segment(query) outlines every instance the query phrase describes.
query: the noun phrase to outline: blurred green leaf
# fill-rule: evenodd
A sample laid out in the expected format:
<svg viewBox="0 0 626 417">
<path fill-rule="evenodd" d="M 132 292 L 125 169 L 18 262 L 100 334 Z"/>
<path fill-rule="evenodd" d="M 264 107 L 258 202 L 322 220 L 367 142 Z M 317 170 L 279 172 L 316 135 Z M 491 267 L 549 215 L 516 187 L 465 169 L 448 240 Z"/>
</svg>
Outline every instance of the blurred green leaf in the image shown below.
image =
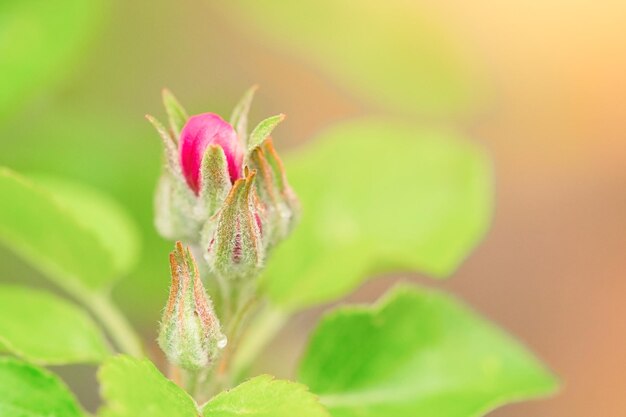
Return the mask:
<svg viewBox="0 0 626 417">
<path fill-rule="evenodd" d="M 483 235 L 489 223 L 492 205 L 492 181 L 489 161 L 480 149 L 453 133 L 439 130 L 418 130 L 384 121 L 356 121 L 333 128 L 287 160 L 287 175 L 302 203 L 302 219 L 292 235 L 272 254 L 264 280 L 265 288 L 274 302 L 285 309 L 297 309 L 338 298 L 346 294 L 373 273 L 402 269 L 420 271 L 442 278 L 452 273 Z"/>
<path fill-rule="evenodd" d="M 0 165 L 9 166 L 21 172 L 44 172 L 60 178 L 74 178 L 112 196 L 126 208 L 140 227 L 142 242 L 139 263 L 132 273 L 132 279 L 119 280 L 115 288 L 115 296 L 136 321 L 151 325 L 158 320 L 163 299 L 169 284 L 167 259 L 172 244 L 158 237 L 154 225 L 153 202 L 155 185 L 163 163 L 162 148 L 157 135 L 148 123 L 135 115 L 133 124 L 114 116 L 102 109 L 85 109 L 69 111 L 59 106 L 54 112 L 45 114 L 33 121 L 23 120 L 12 123 L 3 132 L 4 138 L 12 138 L 3 144 L 4 152 L 0 152 Z M 13 270 L 12 276 L 21 277 L 29 272 L 17 261 L 4 265 L 3 271 Z"/>
<path fill-rule="evenodd" d="M 60 81 L 74 65 L 80 51 L 86 49 L 88 41 L 98 27 L 103 14 L 103 2 L 99 0 L 2 0 L 0 6 L 0 121 L 19 109 L 30 98 L 43 89 Z"/>
<path fill-rule="evenodd" d="M 256 37 L 261 33 L 278 45 L 297 52 L 304 58 L 324 69 L 338 81 L 363 96 L 401 109 L 436 114 L 454 114 L 468 109 L 479 100 L 479 78 L 475 69 L 452 38 L 437 21 L 437 17 L 415 2 L 363 0 L 357 3 L 347 0 L 286 1 L 278 0 L 238 0 L 223 3 L 219 6 L 230 10 L 236 22 Z"/>
<path fill-rule="evenodd" d="M 28 364 L 12 358 L 2 357 L 0 361 L 0 415 L 8 417 L 80 417 L 84 416 L 73 396 L 62 382 L 55 376 L 41 368 Z"/>
<path fill-rule="evenodd" d="M 68 302 L 48 293 L 12 286 L 0 285 L 0 304 L 2 312 L 0 316 L 0 342 L 6 350 L 29 361 L 46 365 L 56 365 L 72 363 L 99 362 L 109 354 L 107 343 L 98 327 L 84 311 Z"/>
<path fill-rule="evenodd" d="M 308 391 L 307 387 L 300 384 L 282 380 L 276 380 L 268 375 L 262 375 L 249 380 L 230 390 L 222 392 L 209 401 L 202 409 L 203 417 L 324 417 L 329 416 L 328 412 L 320 405 L 317 398 Z"/>
<path fill-rule="evenodd" d="M 127 274 L 135 265 L 139 257 L 140 247 L 140 234 L 137 226 L 125 210 L 117 201 L 95 189 L 66 179 L 37 175 L 32 179 L 37 185 L 47 190 L 55 201 L 73 216 L 79 225 L 93 233 L 104 247 L 112 256 L 115 271 L 118 276 Z"/>
<path fill-rule="evenodd" d="M 98 414 L 103 417 L 129 417 L 133 416 L 152 417 L 197 417 L 198 413 L 193 399 L 183 390 L 160 373 L 153 363 L 145 359 L 141 360 L 123 356 L 110 358 L 101 368 L 98 375 L 102 386 L 101 390 L 105 404 Z"/>
<path fill-rule="evenodd" d="M 453 299 L 443 294 L 402 285 L 394 290 L 374 307 L 343 307 L 325 317 L 314 333 L 299 370 L 299 379 L 308 385 L 321 399 L 335 417 L 366 417 L 383 416 L 406 417 L 422 416 L 435 417 L 476 417 L 509 402 L 523 400 L 551 393 L 558 387 L 554 377 L 531 355 L 515 341 Z"/>
<path fill-rule="evenodd" d="M 34 185 L 28 180 L 5 168 L 0 168 L 0 193 L 2 200 L 0 207 L 0 242 L 27 260 L 59 285 L 73 293 L 86 287 L 92 290 L 103 289 L 115 276 L 115 271 L 111 256 L 94 234 L 78 224 L 70 212 L 55 202 L 48 192 Z"/>
</svg>

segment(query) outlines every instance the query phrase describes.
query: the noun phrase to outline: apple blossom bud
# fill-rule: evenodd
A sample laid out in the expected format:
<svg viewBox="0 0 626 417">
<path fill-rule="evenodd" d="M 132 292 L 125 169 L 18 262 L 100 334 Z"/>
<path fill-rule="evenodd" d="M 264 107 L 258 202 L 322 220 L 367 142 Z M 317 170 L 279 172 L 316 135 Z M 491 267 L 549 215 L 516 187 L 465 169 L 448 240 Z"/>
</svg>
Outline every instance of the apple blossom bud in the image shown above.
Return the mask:
<svg viewBox="0 0 626 417">
<path fill-rule="evenodd" d="M 264 238 L 270 247 L 275 245 L 288 236 L 295 225 L 299 216 L 300 208 L 299 201 L 288 183 L 282 162 L 274 148 L 271 138 L 267 138 L 261 145 L 252 151 L 250 156 L 251 166 L 258 171 L 258 178 L 256 186 L 260 200 L 265 210 L 267 227 Z"/>
<path fill-rule="evenodd" d="M 189 249 L 184 249 L 182 243 L 177 241 L 175 249 L 170 255 L 170 260 L 172 280 L 168 301 L 162 319 L 158 340 L 159 345 L 171 363 L 183 369 L 194 371 L 208 367 L 217 357 L 221 348 L 225 347 L 226 339 L 222 334 L 219 321 L 214 312 L 212 303 L 205 291 L 200 279 L 196 263 Z"/>
<path fill-rule="evenodd" d="M 253 187 L 256 172 L 248 172 L 246 177 L 236 181 L 218 213 L 208 221 L 203 232 L 203 246 L 205 250 L 205 258 L 214 273 L 227 279 L 232 279 L 252 277 L 257 276 L 263 265 L 265 254 L 265 248 L 262 237 L 263 228 L 261 207 Z"/>
<path fill-rule="evenodd" d="M 169 118 L 169 128 L 166 128 L 151 116 L 147 116 L 162 138 L 165 154 L 165 169 L 158 184 L 155 201 L 155 224 L 160 234 L 169 239 L 198 243 L 200 239 L 200 232 L 205 222 L 218 210 L 236 179 L 241 178 L 244 155 L 244 147 L 231 125 L 224 121 L 217 115 L 209 113 L 188 117 L 186 112 L 170 91 L 164 89 L 163 100 Z"/>
<path fill-rule="evenodd" d="M 229 124 L 214 113 L 205 113 L 189 117 L 187 113 L 170 92 L 165 89 L 163 96 L 170 127 L 166 128 L 153 118 L 147 116 L 162 138 L 165 152 L 165 168 L 158 186 L 156 198 L 156 225 L 160 234 L 169 239 L 185 241 L 202 248 L 208 265 L 214 274 L 228 278 L 238 278 L 258 275 L 263 265 L 266 253 L 290 233 L 297 221 L 299 214 L 299 203 L 287 180 L 282 163 L 273 146 L 269 135 L 286 117 L 281 114 L 264 119 L 248 134 L 248 114 L 256 86 L 246 92 L 234 111 Z"/>
<path fill-rule="evenodd" d="M 163 237 L 174 240 L 183 240 L 192 242 L 197 239 L 198 231 L 202 224 L 203 218 L 197 215 L 197 198 L 187 185 L 183 177 L 181 168 L 178 162 L 178 136 L 174 132 L 175 126 L 171 125 L 168 130 L 158 121 L 154 117 L 147 115 L 148 120 L 156 129 L 162 140 L 164 151 L 165 166 L 158 183 L 155 195 L 155 224 L 158 231 Z"/>
</svg>

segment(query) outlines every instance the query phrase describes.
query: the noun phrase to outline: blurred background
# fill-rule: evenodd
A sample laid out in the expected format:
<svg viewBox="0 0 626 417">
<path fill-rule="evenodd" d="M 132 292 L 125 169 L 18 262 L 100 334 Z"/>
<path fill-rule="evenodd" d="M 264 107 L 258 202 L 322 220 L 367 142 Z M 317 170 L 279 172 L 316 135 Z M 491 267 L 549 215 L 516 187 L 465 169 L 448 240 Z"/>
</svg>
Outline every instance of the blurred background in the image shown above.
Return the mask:
<svg viewBox="0 0 626 417">
<path fill-rule="evenodd" d="M 65 0 L 3 0 L 0 4 L 0 164 L 25 172 L 45 172 L 66 176 L 105 190 L 127 207 L 142 229 L 143 258 L 133 274 L 116 287 L 115 296 L 148 340 L 152 340 L 168 286 L 167 256 L 171 246 L 153 231 L 152 194 L 161 166 L 160 141 L 143 117 L 146 112 L 161 118 L 160 89 L 169 86 L 192 113 L 212 111 L 227 115 L 244 90 L 255 82 L 262 86 L 251 114 L 254 120 L 283 111 L 289 118 L 274 137 L 280 148 L 296 147 L 333 123 L 357 116 L 386 115 L 418 124 L 452 127 L 486 148 L 493 159 L 496 176 L 496 206 L 493 224 L 485 240 L 450 280 L 439 284 L 421 276 L 408 277 L 426 285 L 444 287 L 522 340 L 560 376 L 565 383 L 561 394 L 546 400 L 504 407 L 492 413 L 493 417 L 542 416 L 617 416 L 626 413 L 626 156 L 626 1 L 549 0 L 537 1 L 386 0 L 244 1 L 181 0 L 177 1 Z M 264 362 L 263 369 L 288 377 L 310 330 L 322 309 L 298 314 L 270 350 L 283 352 L 280 363 Z M 37 273 L 9 253 L 0 251 L 3 281 L 32 281 L 46 286 Z M 365 284 L 349 300 L 373 300 L 397 278 L 388 277 Z M 82 384 L 84 403 L 94 402 L 93 388 Z M 75 369 L 80 378 L 93 379 L 93 368 Z"/>
</svg>

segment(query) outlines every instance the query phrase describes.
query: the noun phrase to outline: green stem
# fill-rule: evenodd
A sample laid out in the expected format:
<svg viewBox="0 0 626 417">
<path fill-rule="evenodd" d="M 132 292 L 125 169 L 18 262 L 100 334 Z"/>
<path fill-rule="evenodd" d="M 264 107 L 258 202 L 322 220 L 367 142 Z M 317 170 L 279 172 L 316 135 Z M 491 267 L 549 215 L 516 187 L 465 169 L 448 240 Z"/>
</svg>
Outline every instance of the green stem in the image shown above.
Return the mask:
<svg viewBox="0 0 626 417">
<path fill-rule="evenodd" d="M 107 295 L 99 294 L 94 294 L 79 297 L 84 301 L 85 306 L 92 312 L 105 328 L 117 346 L 122 352 L 135 357 L 140 357 L 144 356 L 143 348 L 140 339 L 125 317 L 115 305 L 111 301 Z"/>
<path fill-rule="evenodd" d="M 281 329 L 287 321 L 288 315 L 283 311 L 271 306 L 266 306 L 249 326 L 249 330 L 242 339 L 239 345 L 232 362 L 230 373 L 234 382 L 238 382 L 248 370 L 261 351 L 274 337 Z"/>
<path fill-rule="evenodd" d="M 188 393 L 194 398 L 196 397 L 200 378 L 200 371 L 186 371 L 186 375 L 185 388 Z"/>
<path fill-rule="evenodd" d="M 232 312 L 232 287 L 227 279 L 219 276 L 216 276 L 217 283 L 219 288 L 219 292 L 221 300 L 221 317 L 220 317 L 222 324 L 229 323 Z"/>
<path fill-rule="evenodd" d="M 230 324 L 229 328 L 228 333 L 229 340 L 233 342 L 230 346 L 236 347 L 239 336 L 239 332 L 248 312 L 252 309 L 258 300 L 254 295 L 250 295 L 248 300 L 241 306 Z"/>
</svg>

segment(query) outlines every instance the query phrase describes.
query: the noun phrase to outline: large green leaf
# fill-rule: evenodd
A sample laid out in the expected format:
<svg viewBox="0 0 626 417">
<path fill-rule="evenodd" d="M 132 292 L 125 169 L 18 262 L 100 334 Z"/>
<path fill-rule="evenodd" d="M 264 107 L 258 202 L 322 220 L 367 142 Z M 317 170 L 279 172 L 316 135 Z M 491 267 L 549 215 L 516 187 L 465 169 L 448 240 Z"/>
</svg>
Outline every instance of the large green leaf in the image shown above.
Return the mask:
<svg viewBox="0 0 626 417">
<path fill-rule="evenodd" d="M 112 358 L 105 363 L 99 371 L 99 379 L 102 385 L 101 391 L 105 404 L 100 411 L 100 416 L 107 417 L 198 417 L 198 412 L 193 399 L 179 387 L 160 373 L 153 363 L 145 359 L 141 360 L 123 356 L 118 356 Z"/>
<path fill-rule="evenodd" d="M 74 398 L 67 388 L 57 377 L 42 369 L 12 358 L 2 357 L 0 361 L 0 415 L 4 417 L 80 417 L 84 415 Z"/>
<path fill-rule="evenodd" d="M 48 86 L 61 80 L 75 62 L 79 52 L 83 50 L 102 17 L 103 2 L 99 0 L 1 0 L 0 8 L 0 122 L 9 114 L 14 112 L 32 96 Z"/>
<path fill-rule="evenodd" d="M 338 298 L 349 292 L 371 273 L 402 269 L 421 271 L 437 277 L 444 277 L 452 273 L 483 235 L 489 223 L 492 204 L 492 183 L 489 161 L 480 149 L 450 131 L 415 129 L 385 121 L 357 121 L 334 128 L 287 160 L 287 173 L 291 184 L 302 201 L 302 220 L 293 234 L 272 254 L 265 279 L 265 287 L 274 302 L 285 309 L 295 309 Z"/>
<path fill-rule="evenodd" d="M 82 184 L 59 178 L 38 175 L 34 178 L 34 182 L 47 190 L 55 201 L 74 216 L 78 224 L 92 232 L 111 255 L 116 274 L 121 275 L 127 274 L 137 262 L 140 250 L 140 241 L 138 227 L 123 208 L 116 201 L 97 190 Z"/>
<path fill-rule="evenodd" d="M 104 359 L 109 353 L 108 345 L 99 329 L 87 314 L 75 306 L 57 297 L 47 293 L 13 286 L 0 285 L 0 342 L 7 351 L 36 363 L 50 365 L 84 362 L 98 362 Z"/>
<path fill-rule="evenodd" d="M 422 416 L 435 417 L 472 417 L 479 416 L 502 404 L 549 394 L 556 389 L 557 384 L 553 376 L 531 355 L 511 338 L 450 297 L 436 292 L 404 286 L 395 289 L 377 305 L 370 307 L 344 307 L 326 316 L 313 335 L 299 371 L 299 379 L 319 395 L 334 417 L 378 417 L 383 416 L 406 417 Z"/>
<path fill-rule="evenodd" d="M 247 381 L 229 391 L 222 392 L 209 401 L 202 409 L 203 417 L 327 417 L 328 413 L 319 403 L 316 397 L 303 385 L 283 380 L 275 380 L 272 376 L 262 375 Z"/>
<path fill-rule="evenodd" d="M 111 256 L 96 236 L 78 223 L 70 212 L 56 202 L 49 193 L 33 184 L 28 180 L 5 168 L 0 168 L 0 195 L 2 199 L 0 206 L 0 241 L 30 262 L 61 286 L 73 292 L 77 289 L 103 289 L 115 276 L 115 269 Z"/>
<path fill-rule="evenodd" d="M 229 8 L 237 23 L 256 36 L 259 32 L 279 46 L 297 54 L 326 71 L 344 86 L 365 97 L 401 109 L 432 114 L 452 114 L 467 110 L 480 100 L 478 88 L 482 83 L 475 68 L 461 50 L 460 42 L 453 40 L 434 15 L 415 2 L 392 0 L 383 3 L 375 0 L 325 0 L 303 1 L 265 0 L 246 1 L 236 0 L 222 3 L 220 7 Z"/>
<path fill-rule="evenodd" d="M 106 112 L 92 109 L 77 111 L 69 111 L 55 107 L 55 112 L 43 114 L 33 123 L 12 123 L 8 129 L 4 129 L 4 137 L 12 139 L 3 143 L 3 150 L 0 154 L 0 165 L 10 166 L 19 172 L 32 173 L 45 172 L 61 178 L 75 178 L 112 196 L 129 211 L 141 230 L 142 255 L 137 266 L 132 272 L 132 279 L 121 280 L 117 285 L 115 296 L 127 311 L 131 312 L 136 321 L 151 325 L 157 320 L 163 300 L 162 295 L 169 284 L 168 280 L 155 280 L 163 271 L 163 264 L 154 259 L 166 260 L 172 244 L 159 238 L 154 227 L 153 212 L 153 193 L 162 162 L 162 150 L 158 138 L 147 123 L 130 125 Z M 15 273 L 11 276 L 24 276 L 27 272 L 21 264 L 13 261 L 3 266 L 3 272 L 12 269 Z"/>
</svg>

